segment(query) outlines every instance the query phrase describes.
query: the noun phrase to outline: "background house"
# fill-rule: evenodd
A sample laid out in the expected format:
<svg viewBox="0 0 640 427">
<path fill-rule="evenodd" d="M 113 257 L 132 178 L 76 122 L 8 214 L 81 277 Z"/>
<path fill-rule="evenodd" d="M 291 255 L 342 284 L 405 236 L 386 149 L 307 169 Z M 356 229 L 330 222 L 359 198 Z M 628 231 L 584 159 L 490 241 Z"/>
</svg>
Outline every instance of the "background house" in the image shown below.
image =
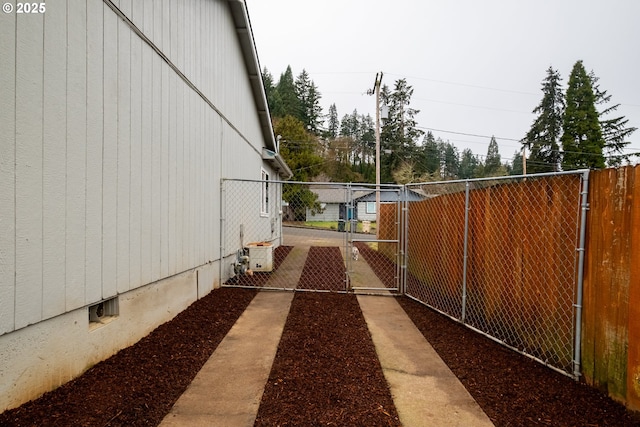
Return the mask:
<svg viewBox="0 0 640 427">
<path fill-rule="evenodd" d="M 350 219 L 347 211 L 348 191 L 344 186 L 339 187 L 329 184 L 321 185 L 310 185 L 309 190 L 318 195 L 317 201 L 323 209 L 322 212 L 314 213 L 309 209 L 307 209 L 306 218 L 307 221 L 327 221 L 334 222 L 340 220 L 346 220 Z M 359 197 L 370 192 L 370 190 L 356 190 L 351 192 L 351 198 Z M 354 218 L 360 219 L 358 215 L 357 207 L 354 203 Z"/>
<path fill-rule="evenodd" d="M 290 171 L 278 154 L 244 0 L 196 0 L 181 2 L 91 0 L 47 3 L 46 14 L 0 14 L 0 197 L 0 411 L 17 406 L 75 377 L 94 364 L 133 343 L 219 285 L 222 258 L 234 252 L 221 253 L 221 178 L 276 180 L 289 177 Z M 255 233 L 277 241 L 277 217 L 261 215 L 260 200 L 266 193 L 260 189 L 256 211 L 245 213 L 257 217 Z"/>
<path fill-rule="evenodd" d="M 371 191 L 354 198 L 354 204 L 356 205 L 357 219 L 361 221 L 376 221 L 376 191 Z M 398 203 L 404 201 L 405 197 L 408 202 L 420 201 L 426 197 L 415 191 L 407 189 L 405 193 L 399 189 L 382 189 L 380 192 L 380 203 L 383 204 Z"/>
</svg>

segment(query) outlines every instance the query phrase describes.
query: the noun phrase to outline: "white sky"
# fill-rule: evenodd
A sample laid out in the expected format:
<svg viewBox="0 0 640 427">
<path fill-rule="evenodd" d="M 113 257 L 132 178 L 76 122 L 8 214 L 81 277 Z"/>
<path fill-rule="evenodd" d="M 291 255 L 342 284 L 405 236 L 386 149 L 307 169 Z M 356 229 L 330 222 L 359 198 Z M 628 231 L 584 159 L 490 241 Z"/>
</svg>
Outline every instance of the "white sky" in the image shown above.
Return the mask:
<svg viewBox="0 0 640 427">
<path fill-rule="evenodd" d="M 375 98 L 366 94 L 373 86 L 377 71 L 384 72 L 383 83 L 392 88 L 397 79 L 404 78 L 414 89 L 411 107 L 420 110 L 417 119 L 419 127 L 484 136 L 478 137 L 433 130 L 435 136 L 451 142 L 461 150 L 469 147 L 477 154 L 485 155 L 491 134 L 495 135 L 504 161 L 520 148 L 519 140 L 524 137 L 535 117 L 531 112 L 542 99 L 541 84 L 550 65 L 559 71 L 565 88 L 574 63 L 581 58 L 587 71 L 593 70 L 600 79 L 600 87 L 613 96 L 611 102 L 622 104 L 617 113 L 629 118 L 629 126 L 640 127 L 640 0 L 397 0 L 393 1 L 345 0 L 304 1 L 300 0 L 246 0 L 261 67 L 269 70 L 276 81 L 289 64 L 295 77 L 305 68 L 323 96 L 321 102 L 325 115 L 331 103 L 336 103 L 339 118 L 357 109 L 359 114 L 371 114 L 375 119 Z M 640 130 L 632 134 L 630 147 L 640 152 Z"/>
</svg>

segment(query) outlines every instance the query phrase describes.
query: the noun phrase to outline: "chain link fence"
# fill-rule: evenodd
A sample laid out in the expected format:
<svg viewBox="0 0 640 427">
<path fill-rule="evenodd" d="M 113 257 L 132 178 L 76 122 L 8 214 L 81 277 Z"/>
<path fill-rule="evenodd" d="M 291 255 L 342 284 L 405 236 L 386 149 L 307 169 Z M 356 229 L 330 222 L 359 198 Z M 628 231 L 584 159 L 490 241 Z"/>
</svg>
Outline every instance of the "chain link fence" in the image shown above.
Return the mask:
<svg viewBox="0 0 640 427">
<path fill-rule="evenodd" d="M 222 180 L 221 230 L 222 234 L 221 260 L 221 281 L 226 286 L 258 287 L 268 289 L 305 290 L 309 291 L 386 293 L 398 291 L 401 280 L 401 240 L 400 219 L 403 190 L 397 186 L 385 186 L 379 191 L 373 186 L 338 183 L 313 183 L 237 180 Z"/>
<path fill-rule="evenodd" d="M 224 285 L 293 290 L 390 294 L 404 293 L 514 349 L 568 374 L 578 375 L 582 270 L 586 203 L 586 171 L 572 173 L 537 175 L 377 187 L 365 184 L 314 183 L 226 180 L 222 181 L 221 233 L 221 281 Z"/>
<path fill-rule="evenodd" d="M 407 189 L 423 196 L 424 200 L 408 203 L 406 294 L 447 315 L 462 322 L 504 344 L 568 374 L 576 375 L 579 356 L 576 352 L 576 307 L 581 306 L 579 293 L 582 276 L 583 233 L 586 190 L 583 185 L 585 172 L 573 173 L 406 185 Z"/>
</svg>

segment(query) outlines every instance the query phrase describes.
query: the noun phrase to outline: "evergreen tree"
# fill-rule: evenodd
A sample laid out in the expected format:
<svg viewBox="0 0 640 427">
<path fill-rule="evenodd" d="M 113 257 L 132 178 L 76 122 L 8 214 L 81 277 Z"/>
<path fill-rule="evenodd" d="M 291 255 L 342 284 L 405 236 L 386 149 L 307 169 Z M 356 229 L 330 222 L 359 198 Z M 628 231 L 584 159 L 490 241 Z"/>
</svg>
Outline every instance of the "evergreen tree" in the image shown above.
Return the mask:
<svg viewBox="0 0 640 427">
<path fill-rule="evenodd" d="M 321 123 L 322 110 L 319 103 L 321 97 L 315 84 L 310 78 L 307 72 L 304 69 L 298 76 L 295 81 L 295 90 L 299 103 L 299 118 L 310 132 L 316 134 Z"/>
<path fill-rule="evenodd" d="M 488 177 L 493 176 L 497 176 L 501 174 L 501 157 L 499 153 L 499 148 L 496 140 L 494 136 L 492 136 L 488 148 L 487 155 L 485 160 L 484 171 L 484 176 Z"/>
<path fill-rule="evenodd" d="M 458 149 L 454 145 L 447 141 L 446 143 L 441 141 L 440 144 L 441 157 L 440 174 L 443 179 L 455 179 L 458 177 L 460 164 Z"/>
<path fill-rule="evenodd" d="M 620 166 L 623 160 L 629 160 L 630 156 L 623 153 L 624 148 L 631 142 L 626 139 L 638 129 L 634 127 L 628 127 L 628 120 L 623 116 L 612 118 L 603 118 L 616 111 L 620 104 L 616 104 L 612 106 L 603 108 L 599 113 L 599 120 L 604 140 L 604 151 L 607 158 L 607 164 L 610 166 Z M 599 78 L 591 70 L 589 76 L 596 99 L 596 105 L 605 105 L 611 101 L 611 95 L 608 95 L 606 90 L 601 91 L 598 82 Z"/>
<path fill-rule="evenodd" d="M 359 126 L 359 116 L 356 109 L 350 114 L 345 114 L 342 119 L 340 125 L 340 136 L 348 137 L 357 138 L 358 134 Z"/>
<path fill-rule="evenodd" d="M 263 83 L 265 90 L 268 106 L 273 117 L 274 115 L 276 106 L 279 102 L 276 87 L 274 86 L 274 82 L 273 77 L 266 67 L 265 67 L 262 74 Z"/>
<path fill-rule="evenodd" d="M 514 154 L 511 165 L 509 174 L 512 175 L 521 175 L 524 173 L 523 164 L 523 158 L 521 152 L 517 151 Z M 529 173 L 529 170 L 527 170 L 527 173 Z"/>
<path fill-rule="evenodd" d="M 458 176 L 461 179 L 470 179 L 478 177 L 480 173 L 478 169 L 481 162 L 478 159 L 469 148 L 463 150 L 461 155 Z"/>
<path fill-rule="evenodd" d="M 383 86 L 381 93 L 382 101 L 388 106 L 389 116 L 382 128 L 381 139 L 384 143 L 384 149 L 392 151 L 381 158 L 381 181 L 386 182 L 393 182 L 393 172 L 405 161 L 410 159 L 416 152 L 417 145 L 416 141 L 424 132 L 417 129 L 415 117 L 419 111 L 409 107 L 414 89 L 406 83 L 406 79 L 399 79 L 395 83 L 393 92 L 390 92 L 387 86 Z"/>
<path fill-rule="evenodd" d="M 292 71 L 290 66 L 288 66 L 285 72 L 280 77 L 276 87 L 277 95 L 276 102 L 274 106 L 273 115 L 276 117 L 284 117 L 289 115 L 301 121 L 301 105 L 297 94 Z"/>
<path fill-rule="evenodd" d="M 603 150 L 605 142 L 601 130 L 598 113 L 595 106 L 596 99 L 590 79 L 585 70 L 582 61 L 577 61 L 572 70 L 569 80 L 566 96 L 566 107 L 563 124 L 563 134 L 561 140 L 564 153 L 562 164 L 565 170 L 581 168 L 605 168 Z"/>
<path fill-rule="evenodd" d="M 422 149 L 423 153 L 423 166 L 425 171 L 432 174 L 440 169 L 440 165 L 441 159 L 439 147 L 433 134 L 429 131 L 425 136 L 423 140 L 423 145 Z"/>
<path fill-rule="evenodd" d="M 328 119 L 327 134 L 326 136 L 331 139 L 337 138 L 340 126 L 337 110 L 335 103 L 330 105 Z"/>
<path fill-rule="evenodd" d="M 559 143 L 562 130 L 563 117 L 565 105 L 561 85 L 561 78 L 559 73 L 550 66 L 547 71 L 547 75 L 542 84 L 543 97 L 540 103 L 533 111 L 537 116 L 522 143 L 530 152 L 529 158 L 530 162 L 527 167 L 527 173 L 558 171 L 560 164 L 560 158 Z"/>
</svg>

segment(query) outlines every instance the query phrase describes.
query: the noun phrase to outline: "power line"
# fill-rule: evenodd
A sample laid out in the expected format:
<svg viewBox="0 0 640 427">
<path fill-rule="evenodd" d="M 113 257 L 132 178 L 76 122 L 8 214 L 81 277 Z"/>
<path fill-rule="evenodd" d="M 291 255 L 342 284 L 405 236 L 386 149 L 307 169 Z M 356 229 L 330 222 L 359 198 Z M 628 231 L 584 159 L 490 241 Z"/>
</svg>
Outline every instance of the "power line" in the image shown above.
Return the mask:
<svg viewBox="0 0 640 427">
<path fill-rule="evenodd" d="M 426 78 L 414 76 L 409 76 L 391 73 L 387 73 L 390 75 L 402 78 L 413 79 L 427 81 L 444 84 L 459 86 L 475 88 L 479 89 L 495 91 L 525 95 L 532 96 L 539 96 L 539 93 L 535 93 L 529 92 L 512 90 L 475 85 L 463 83 L 446 81 Z"/>
<path fill-rule="evenodd" d="M 488 110 L 506 112 L 522 114 L 531 114 L 531 112 L 519 111 L 499 108 L 482 106 L 466 104 L 435 100 L 422 98 L 414 98 L 415 100 L 422 101 L 437 103 L 448 105 L 459 106 L 473 108 Z"/>
<path fill-rule="evenodd" d="M 453 131 L 438 129 L 419 126 L 415 126 L 415 128 L 420 129 L 432 131 L 439 132 L 454 134 L 459 135 L 476 137 L 485 138 L 494 138 L 497 140 L 504 140 L 518 142 L 522 141 L 519 139 L 501 137 L 476 134 L 468 133 Z"/>
</svg>

